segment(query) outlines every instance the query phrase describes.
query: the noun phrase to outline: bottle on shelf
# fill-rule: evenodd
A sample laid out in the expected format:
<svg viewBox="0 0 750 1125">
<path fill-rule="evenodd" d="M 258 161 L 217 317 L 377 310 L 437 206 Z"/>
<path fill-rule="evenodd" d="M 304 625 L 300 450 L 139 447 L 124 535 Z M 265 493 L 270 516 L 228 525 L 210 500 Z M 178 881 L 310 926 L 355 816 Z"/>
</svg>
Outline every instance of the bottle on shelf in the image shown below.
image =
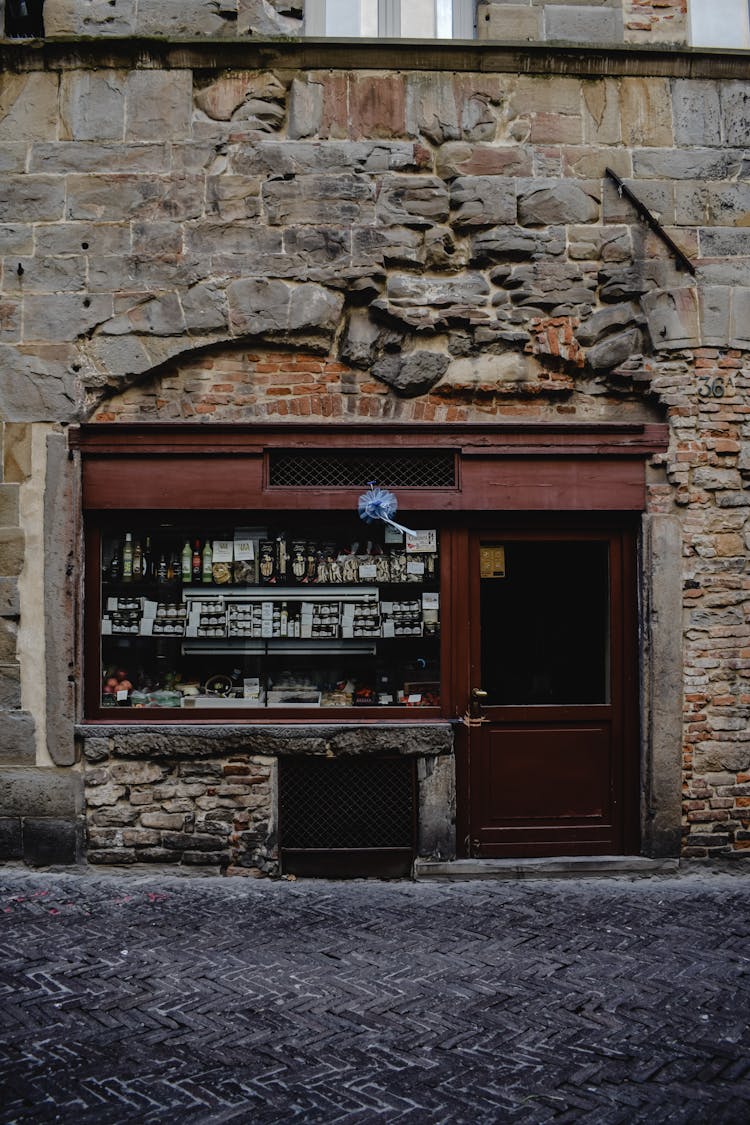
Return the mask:
<svg viewBox="0 0 750 1125">
<path fill-rule="evenodd" d="M 213 581 L 213 553 L 210 540 L 207 539 L 203 548 L 202 556 L 201 575 L 201 579 L 203 583 L 209 583 Z"/>
<path fill-rule="evenodd" d="M 192 549 L 189 540 L 186 539 L 181 556 L 181 575 L 183 583 L 189 584 L 192 578 Z"/>
<path fill-rule="evenodd" d="M 130 582 L 133 578 L 133 558 L 134 552 L 131 532 L 126 532 L 122 555 L 122 578 L 124 582 Z"/>
<path fill-rule="evenodd" d="M 122 559 L 120 546 L 119 542 L 115 544 L 112 556 L 109 565 L 108 575 L 111 582 L 120 582 L 122 575 Z"/>
<path fill-rule="evenodd" d="M 201 579 L 202 562 L 200 546 L 200 542 L 197 538 L 194 543 L 191 564 L 191 581 L 194 583 L 200 583 Z"/>
<path fill-rule="evenodd" d="M 143 577 L 145 581 L 149 581 L 153 576 L 153 557 L 150 537 L 147 535 L 143 553 Z"/>
<path fill-rule="evenodd" d="M 170 581 L 174 580 L 177 574 L 178 566 L 176 553 L 172 552 L 169 557 L 167 568 L 167 580 Z"/>
<path fill-rule="evenodd" d="M 140 540 L 136 538 L 133 548 L 132 571 L 133 580 L 140 583 L 144 578 L 143 555 L 143 549 Z"/>
<path fill-rule="evenodd" d="M 162 553 L 157 569 L 157 580 L 162 582 L 167 580 L 168 566 L 165 554 Z"/>
</svg>

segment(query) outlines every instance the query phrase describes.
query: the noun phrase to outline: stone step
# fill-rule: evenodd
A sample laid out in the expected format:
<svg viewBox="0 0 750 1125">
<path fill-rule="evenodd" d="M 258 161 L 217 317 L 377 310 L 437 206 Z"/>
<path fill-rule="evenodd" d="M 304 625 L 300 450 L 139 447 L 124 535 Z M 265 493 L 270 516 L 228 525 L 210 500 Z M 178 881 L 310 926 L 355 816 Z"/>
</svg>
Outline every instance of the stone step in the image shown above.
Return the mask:
<svg viewBox="0 0 750 1125">
<path fill-rule="evenodd" d="M 640 856 L 564 856 L 558 857 L 464 859 L 449 861 L 436 861 L 418 858 L 415 862 L 414 875 L 417 880 L 438 879 L 458 880 L 473 879 L 516 880 L 538 878 L 564 878 L 597 877 L 609 875 L 629 875 L 648 876 L 677 874 L 680 862 L 676 859 L 656 859 Z"/>
</svg>

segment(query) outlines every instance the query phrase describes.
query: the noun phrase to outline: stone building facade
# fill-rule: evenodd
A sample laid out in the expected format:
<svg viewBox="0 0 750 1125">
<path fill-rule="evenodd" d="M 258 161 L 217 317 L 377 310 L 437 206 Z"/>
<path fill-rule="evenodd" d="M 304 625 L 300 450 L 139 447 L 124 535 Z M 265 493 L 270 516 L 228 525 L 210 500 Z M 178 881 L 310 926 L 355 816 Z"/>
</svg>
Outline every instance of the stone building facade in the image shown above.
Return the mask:
<svg viewBox="0 0 750 1125">
<path fill-rule="evenodd" d="M 629 850 L 645 855 L 744 859 L 750 852 L 750 397 L 750 193 L 747 140 L 750 117 L 750 55 L 692 47 L 685 3 L 517 4 L 478 2 L 475 42 L 340 41 L 305 37 L 303 0 L 159 1 L 45 0 L 44 39 L 6 38 L 0 80 L 0 433 L 0 846 L 4 858 L 34 863 L 183 864 L 231 872 L 279 873 L 276 815 L 278 757 L 407 754 L 417 760 L 417 856 L 451 858 L 471 849 L 456 833 L 455 716 L 411 726 L 316 720 L 307 724 L 91 722 L 83 705 L 85 575 L 82 560 L 81 424 L 86 434 L 159 424 L 221 426 L 394 424 L 405 428 L 476 425 L 502 434 L 523 428 L 667 427 L 664 445 L 643 455 L 645 498 L 638 525 L 638 840 Z"/>
</svg>

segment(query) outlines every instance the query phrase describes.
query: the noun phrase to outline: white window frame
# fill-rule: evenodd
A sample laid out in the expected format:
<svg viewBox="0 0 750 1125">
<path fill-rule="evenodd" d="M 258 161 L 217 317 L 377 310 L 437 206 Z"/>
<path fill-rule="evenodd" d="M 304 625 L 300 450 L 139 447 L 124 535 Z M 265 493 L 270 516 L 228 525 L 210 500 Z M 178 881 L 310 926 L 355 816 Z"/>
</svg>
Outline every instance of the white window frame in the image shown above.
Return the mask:
<svg viewBox="0 0 750 1125">
<path fill-rule="evenodd" d="M 452 8 L 452 39 L 473 39 L 475 35 L 475 0 L 447 0 Z M 378 33 L 380 38 L 401 38 L 401 4 L 408 4 L 410 0 L 378 0 Z M 304 32 L 306 36 L 325 37 L 325 8 L 326 0 L 305 0 L 305 13 Z"/>
<path fill-rule="evenodd" d="M 689 0 L 688 12 L 690 35 L 690 45 L 696 47 L 744 50 L 750 49 L 750 13 L 748 0 Z"/>
</svg>

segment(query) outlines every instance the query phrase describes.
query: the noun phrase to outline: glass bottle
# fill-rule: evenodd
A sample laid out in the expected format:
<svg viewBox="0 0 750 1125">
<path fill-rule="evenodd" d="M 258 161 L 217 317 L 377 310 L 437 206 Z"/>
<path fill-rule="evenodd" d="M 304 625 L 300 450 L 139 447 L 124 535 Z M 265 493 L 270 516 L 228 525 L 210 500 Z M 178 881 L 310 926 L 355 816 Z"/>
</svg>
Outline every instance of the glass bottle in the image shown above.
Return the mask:
<svg viewBox="0 0 750 1125">
<path fill-rule="evenodd" d="M 133 551 L 132 570 L 133 580 L 137 582 L 143 581 L 144 576 L 143 561 L 143 550 L 140 540 L 136 539 L 134 543 Z"/>
<path fill-rule="evenodd" d="M 200 547 L 200 541 L 196 538 L 194 545 L 191 564 L 191 581 L 198 584 L 201 580 L 202 561 Z"/>
<path fill-rule="evenodd" d="M 109 566 L 109 579 L 113 582 L 119 582 L 122 576 L 122 560 L 120 548 L 120 544 L 116 542 Z"/>
<path fill-rule="evenodd" d="M 157 579 L 161 582 L 166 581 L 167 578 L 168 566 L 166 558 L 164 554 L 162 554 L 157 569 Z"/>
<path fill-rule="evenodd" d="M 201 579 L 203 583 L 209 583 L 213 581 L 213 554 L 210 540 L 206 540 L 202 554 Z"/>
<path fill-rule="evenodd" d="M 153 557 L 150 537 L 146 536 L 145 545 L 143 555 L 143 578 L 147 581 L 151 579 L 153 575 Z"/>
<path fill-rule="evenodd" d="M 192 576 L 192 549 L 189 540 L 186 539 L 182 552 L 181 559 L 181 575 L 183 583 L 190 583 Z"/>
<path fill-rule="evenodd" d="M 133 551 L 132 532 L 126 532 L 122 555 L 122 577 L 124 582 L 130 582 L 133 578 Z"/>
</svg>

